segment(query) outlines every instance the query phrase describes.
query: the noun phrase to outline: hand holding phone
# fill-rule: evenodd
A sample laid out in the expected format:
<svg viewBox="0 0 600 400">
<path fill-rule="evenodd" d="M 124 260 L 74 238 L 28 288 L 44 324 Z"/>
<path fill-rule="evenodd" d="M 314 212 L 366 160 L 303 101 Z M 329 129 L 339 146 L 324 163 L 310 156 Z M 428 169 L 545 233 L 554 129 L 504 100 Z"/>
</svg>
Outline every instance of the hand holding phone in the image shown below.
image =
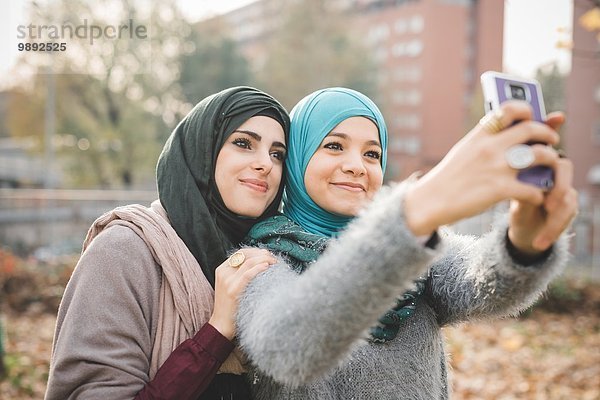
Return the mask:
<svg viewBox="0 0 600 400">
<path fill-rule="evenodd" d="M 502 103 L 508 100 L 518 100 L 527 101 L 531 106 L 533 110 L 533 119 L 540 122 L 545 122 L 546 115 L 540 83 L 533 79 L 524 79 L 492 71 L 487 71 L 481 75 L 481 81 L 484 98 L 484 107 L 487 114 L 498 109 Z M 518 179 L 523 182 L 535 185 L 543 189 L 548 190 L 552 188 L 554 184 L 554 173 L 551 168 L 544 166 L 535 166 L 518 171 Z M 526 143 L 530 145 L 536 143 Z"/>
</svg>

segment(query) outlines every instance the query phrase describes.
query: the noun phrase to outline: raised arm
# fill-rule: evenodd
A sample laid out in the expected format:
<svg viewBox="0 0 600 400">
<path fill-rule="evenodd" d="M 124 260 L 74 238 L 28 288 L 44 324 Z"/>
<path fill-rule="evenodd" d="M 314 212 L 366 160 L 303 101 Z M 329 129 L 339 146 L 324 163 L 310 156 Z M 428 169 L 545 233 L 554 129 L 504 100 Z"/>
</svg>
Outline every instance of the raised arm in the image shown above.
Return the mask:
<svg viewBox="0 0 600 400">
<path fill-rule="evenodd" d="M 513 315 L 517 314 L 531 305 L 547 287 L 548 283 L 564 269 L 568 258 L 568 238 L 564 234 L 547 252 L 531 262 L 524 263 L 510 254 L 507 242 L 508 224 L 505 217 L 495 223 L 493 230 L 480 238 L 459 235 L 449 232 L 444 232 L 445 254 L 432 266 L 427 284 L 426 297 L 435 311 L 440 325 L 475 319 Z"/>
<path fill-rule="evenodd" d="M 300 275 L 292 271 L 283 261 L 253 280 L 240 300 L 237 322 L 240 346 L 259 369 L 286 384 L 297 385 L 323 375 L 346 357 L 362 338 L 366 338 L 366 332 L 393 303 L 394 299 L 412 285 L 413 280 L 426 271 L 435 253 L 418 242 L 405 225 L 401 206 L 404 193 L 408 184 L 383 189 L 371 205 L 348 229 L 339 239 L 331 243 L 319 259 Z"/>
</svg>

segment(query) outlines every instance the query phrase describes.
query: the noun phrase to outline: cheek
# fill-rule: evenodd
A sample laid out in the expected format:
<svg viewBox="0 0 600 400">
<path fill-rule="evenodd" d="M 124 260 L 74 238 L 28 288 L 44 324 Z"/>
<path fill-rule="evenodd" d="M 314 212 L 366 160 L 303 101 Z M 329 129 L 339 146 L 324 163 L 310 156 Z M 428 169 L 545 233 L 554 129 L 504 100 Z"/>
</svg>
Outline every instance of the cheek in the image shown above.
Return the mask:
<svg viewBox="0 0 600 400">
<path fill-rule="evenodd" d="M 308 183 L 312 183 L 313 187 L 317 182 L 323 182 L 329 180 L 333 175 L 337 167 L 338 167 L 335 161 L 336 160 L 319 153 L 316 153 L 310 161 L 305 172 L 304 180 L 306 185 Z"/>
<path fill-rule="evenodd" d="M 236 179 L 237 174 L 239 170 L 239 165 L 241 156 L 232 152 L 227 148 L 223 148 L 219 154 L 216 162 L 214 176 L 216 187 L 227 206 L 232 195 L 231 193 L 235 188 L 234 182 Z"/>
<path fill-rule="evenodd" d="M 369 188 L 368 195 L 371 199 L 381 188 L 383 184 L 383 174 L 381 168 L 374 168 L 369 175 Z"/>
<path fill-rule="evenodd" d="M 269 176 L 271 180 L 272 185 L 276 192 L 281 184 L 281 182 L 283 174 L 283 167 L 282 165 L 278 165 L 273 167 Z"/>
<path fill-rule="evenodd" d="M 215 184 L 217 188 L 217 190 L 221 193 L 223 193 L 224 189 L 225 183 L 223 178 L 225 175 L 221 166 L 217 163 L 214 174 Z"/>
</svg>

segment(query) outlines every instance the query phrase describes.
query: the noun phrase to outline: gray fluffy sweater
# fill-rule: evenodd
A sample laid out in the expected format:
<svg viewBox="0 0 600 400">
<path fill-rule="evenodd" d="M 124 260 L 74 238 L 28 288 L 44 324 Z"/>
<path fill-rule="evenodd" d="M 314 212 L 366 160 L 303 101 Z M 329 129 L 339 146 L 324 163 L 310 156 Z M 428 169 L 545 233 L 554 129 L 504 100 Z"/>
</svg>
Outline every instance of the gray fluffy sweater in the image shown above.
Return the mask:
<svg viewBox="0 0 600 400">
<path fill-rule="evenodd" d="M 406 185 L 383 188 L 374 201 L 322 255 L 301 276 L 286 266 L 284 254 L 278 263 L 252 281 L 241 298 L 237 320 L 239 342 L 253 366 L 251 377 L 257 399 L 448 399 L 449 393 L 441 326 L 463 321 L 513 315 L 528 307 L 540 295 L 552 278 L 562 271 L 568 258 L 568 244 L 565 235 L 556 243 L 550 256 L 538 264 L 530 266 L 517 265 L 506 251 L 506 221 L 499 221 L 488 234 L 478 238 L 443 232 L 441 243 L 433 250 L 423 247 L 406 227 L 401 206 Z M 426 291 L 418 302 L 415 313 L 404 323 L 395 339 L 382 345 L 368 342 L 368 331 L 401 294 L 411 287 L 414 279 L 428 273 Z"/>
</svg>

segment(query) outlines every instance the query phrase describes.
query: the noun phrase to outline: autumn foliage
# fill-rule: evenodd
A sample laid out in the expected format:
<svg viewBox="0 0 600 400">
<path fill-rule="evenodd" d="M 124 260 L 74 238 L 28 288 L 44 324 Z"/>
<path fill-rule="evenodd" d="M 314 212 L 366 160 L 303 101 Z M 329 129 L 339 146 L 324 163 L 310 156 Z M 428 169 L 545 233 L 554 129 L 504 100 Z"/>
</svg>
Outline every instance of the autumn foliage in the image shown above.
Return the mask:
<svg viewBox="0 0 600 400">
<path fill-rule="evenodd" d="M 465 324 L 444 329 L 451 370 L 450 377 L 454 399 L 558 399 L 600 399 L 600 386 L 597 381 L 600 374 L 600 283 L 578 279 L 562 279 L 555 282 L 543 299 L 519 318 Z M 70 261 L 56 264 L 45 264 L 32 259 L 22 259 L 3 249 L 0 253 L 0 301 L 5 348 L 4 363 L 6 370 L 0 381 L 0 399 L 43 399 L 47 378 L 56 311 L 77 256 Z"/>
</svg>

